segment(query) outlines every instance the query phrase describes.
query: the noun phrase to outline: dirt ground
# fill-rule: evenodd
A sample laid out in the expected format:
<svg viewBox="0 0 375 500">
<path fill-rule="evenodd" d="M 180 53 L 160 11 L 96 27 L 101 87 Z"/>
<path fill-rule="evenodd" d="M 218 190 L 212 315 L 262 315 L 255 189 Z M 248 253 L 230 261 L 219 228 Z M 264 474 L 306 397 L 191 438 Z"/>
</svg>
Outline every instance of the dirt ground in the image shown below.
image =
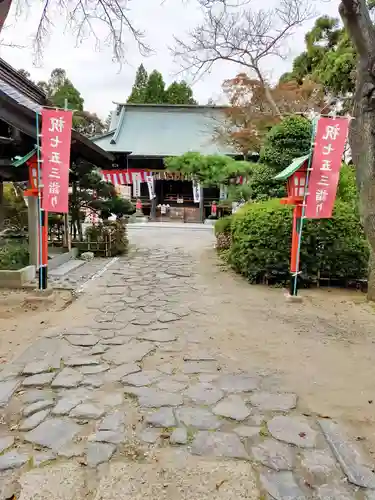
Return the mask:
<svg viewBox="0 0 375 500">
<path fill-rule="evenodd" d="M 13 358 L 18 352 L 22 351 L 31 343 L 43 334 L 43 330 L 58 322 L 63 319 L 61 313 L 71 304 L 72 300 L 71 292 L 67 291 L 56 291 L 54 294 L 54 299 L 52 303 L 30 303 L 26 300 L 32 292 L 29 290 L 10 290 L 0 289 L 0 364 L 5 363 Z"/>
<path fill-rule="evenodd" d="M 350 427 L 354 436 L 360 440 L 365 439 L 370 452 L 375 455 L 375 307 L 366 302 L 366 295 L 360 292 L 332 289 L 302 290 L 303 302 L 290 304 L 286 301 L 282 289 L 249 285 L 245 280 L 231 272 L 223 269 L 213 251 L 206 251 L 200 260 L 199 267 L 203 282 L 211 283 L 219 313 L 215 343 L 223 353 L 242 369 L 274 374 L 274 390 L 290 390 L 298 394 L 305 413 L 322 415 L 340 419 Z"/>
<path fill-rule="evenodd" d="M 240 277 L 222 269 L 213 250 L 198 246 L 194 251 L 199 282 L 211 290 L 210 304 L 202 304 L 207 336 L 204 347 L 219 353 L 228 366 L 271 375 L 272 389 L 294 391 L 299 397 L 304 412 L 338 418 L 350 426 L 354 435 L 360 440 L 364 438 L 369 450 L 375 457 L 375 307 L 367 304 L 363 293 L 324 289 L 302 291 L 303 303 L 287 303 L 281 289 L 250 285 Z M 0 292 L 0 356 L 3 363 L 12 358 L 34 340 L 43 334 L 43 330 L 50 326 L 72 324 L 85 315 L 84 296 L 70 305 L 71 297 L 68 292 L 59 292 L 55 302 L 47 308 L 44 304 L 28 306 L 25 302 L 26 292 Z"/>
</svg>

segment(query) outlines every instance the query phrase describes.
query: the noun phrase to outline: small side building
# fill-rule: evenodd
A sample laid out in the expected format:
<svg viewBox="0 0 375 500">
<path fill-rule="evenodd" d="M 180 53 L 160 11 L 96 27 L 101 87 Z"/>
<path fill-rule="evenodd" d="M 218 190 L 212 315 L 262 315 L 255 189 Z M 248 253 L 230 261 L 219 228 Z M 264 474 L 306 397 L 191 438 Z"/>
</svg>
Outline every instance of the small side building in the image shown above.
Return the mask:
<svg viewBox="0 0 375 500">
<path fill-rule="evenodd" d="M 182 178 L 180 173 L 165 172 L 164 158 L 171 156 L 179 156 L 188 152 L 198 152 L 204 155 L 218 154 L 243 159 L 242 155 L 238 155 L 229 145 L 222 144 L 217 139 L 217 131 L 225 120 L 225 107 L 215 106 L 184 105 L 134 104 L 114 103 L 118 106 L 113 113 L 109 131 L 104 135 L 91 139 L 100 147 L 114 155 L 116 168 L 102 171 L 104 178 L 115 185 L 132 185 L 130 192 L 132 199 L 141 198 L 144 214 L 157 219 L 168 220 L 169 218 L 192 222 L 202 221 L 210 213 L 212 200 L 217 200 L 220 193 L 210 189 L 201 190 L 201 204 L 194 202 L 192 179 Z M 152 174 L 154 181 L 154 190 L 156 197 L 152 203 L 149 197 L 148 187 L 145 181 L 148 174 Z M 136 187 L 140 179 L 140 186 Z"/>
</svg>

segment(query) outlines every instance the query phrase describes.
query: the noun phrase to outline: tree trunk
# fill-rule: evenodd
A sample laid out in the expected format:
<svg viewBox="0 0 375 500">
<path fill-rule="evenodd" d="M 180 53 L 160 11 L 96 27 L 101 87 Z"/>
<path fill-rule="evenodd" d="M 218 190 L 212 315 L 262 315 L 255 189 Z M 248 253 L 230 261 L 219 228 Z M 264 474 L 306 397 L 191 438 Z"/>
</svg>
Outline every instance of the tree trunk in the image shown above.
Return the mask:
<svg viewBox="0 0 375 500">
<path fill-rule="evenodd" d="M 0 33 L 1 31 L 7 18 L 12 2 L 12 0 L 0 0 Z"/>
<path fill-rule="evenodd" d="M 339 10 L 346 28 L 358 54 L 358 60 L 353 110 L 353 119 L 350 124 L 349 141 L 352 152 L 353 163 L 356 167 L 357 184 L 359 192 L 360 210 L 361 218 L 371 249 L 368 289 L 368 300 L 375 300 L 375 32 L 365 0 L 342 0 Z"/>
</svg>

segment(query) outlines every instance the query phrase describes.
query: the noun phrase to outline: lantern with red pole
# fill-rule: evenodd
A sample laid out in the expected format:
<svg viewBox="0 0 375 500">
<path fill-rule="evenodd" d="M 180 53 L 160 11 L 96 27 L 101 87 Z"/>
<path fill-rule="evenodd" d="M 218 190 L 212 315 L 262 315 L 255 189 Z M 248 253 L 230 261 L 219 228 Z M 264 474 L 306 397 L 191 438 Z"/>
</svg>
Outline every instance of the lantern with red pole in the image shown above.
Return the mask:
<svg viewBox="0 0 375 500">
<path fill-rule="evenodd" d="M 291 275 L 290 286 L 290 295 L 296 295 L 298 290 L 293 287 L 293 277 L 299 273 L 299 247 L 299 238 L 300 226 L 302 218 L 303 204 L 305 197 L 305 191 L 307 183 L 308 163 L 309 155 L 307 155 L 296 159 L 286 168 L 275 177 L 275 180 L 280 180 L 287 181 L 287 198 L 281 199 L 281 204 L 294 205 L 293 216 L 292 238 L 291 253 L 291 258 L 290 271 Z"/>
</svg>

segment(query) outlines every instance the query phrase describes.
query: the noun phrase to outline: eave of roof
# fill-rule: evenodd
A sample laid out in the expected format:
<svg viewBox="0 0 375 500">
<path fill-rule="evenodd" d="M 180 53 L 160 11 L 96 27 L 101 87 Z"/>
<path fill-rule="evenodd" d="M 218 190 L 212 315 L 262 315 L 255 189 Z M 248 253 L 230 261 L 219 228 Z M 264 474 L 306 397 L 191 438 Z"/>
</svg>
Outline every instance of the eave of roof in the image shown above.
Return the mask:
<svg viewBox="0 0 375 500">
<path fill-rule="evenodd" d="M 2 60 L 0 60 L 0 100 L 7 104 L 10 109 L 6 110 L 4 106 L 0 106 L 0 118 L 10 125 L 20 129 L 24 133 L 32 137 L 36 137 L 36 123 L 35 119 L 36 113 L 41 113 L 43 105 L 49 105 L 44 93 L 40 90 L 40 99 L 34 100 L 30 97 L 13 86 L 9 83 L 9 76 L 18 72 Z M 112 154 L 104 150 L 87 138 L 75 130 L 72 130 L 72 147 L 76 141 L 82 149 L 82 156 L 87 160 L 99 167 L 108 167 L 108 163 L 113 163 L 115 159 Z M 16 125 L 12 120 L 12 112 L 17 112 L 22 116 L 26 117 L 27 119 L 23 126 L 18 122 Z M 25 84 L 36 87 L 25 78 L 19 75 Z M 8 75 L 6 79 L 4 75 Z"/>
<path fill-rule="evenodd" d="M 123 107 L 134 108 L 145 108 L 150 109 L 154 108 L 156 109 L 160 108 L 169 109 L 180 109 L 178 108 L 185 109 L 198 110 L 219 109 L 227 109 L 231 107 L 228 105 L 207 105 L 175 104 L 165 104 L 143 103 L 142 104 L 136 103 L 128 103 L 112 101 L 115 105 Z"/>
<path fill-rule="evenodd" d="M 275 180 L 281 180 L 279 181 L 285 180 L 287 179 L 297 171 L 303 164 L 303 163 L 307 161 L 310 155 L 306 155 L 301 157 L 294 159 L 292 163 L 281 172 L 274 177 Z"/>
</svg>

